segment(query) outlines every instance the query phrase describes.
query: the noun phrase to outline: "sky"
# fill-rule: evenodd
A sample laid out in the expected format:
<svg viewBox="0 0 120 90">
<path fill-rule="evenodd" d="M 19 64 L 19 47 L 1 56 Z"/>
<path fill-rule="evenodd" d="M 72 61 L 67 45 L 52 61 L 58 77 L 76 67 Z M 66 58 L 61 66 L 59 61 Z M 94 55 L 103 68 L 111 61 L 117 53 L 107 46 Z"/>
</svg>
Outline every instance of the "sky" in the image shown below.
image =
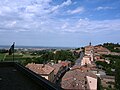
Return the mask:
<svg viewBox="0 0 120 90">
<path fill-rule="evenodd" d="M 88 45 L 90 41 L 93 45 L 101 44 L 105 42 L 107 42 L 120 43 L 120 0 L 0 0 L 0 45 L 9 45 L 13 43 L 11 42 L 15 42 L 17 46 L 18 45 L 31 46 L 47 46 L 68 47 L 79 47 Z"/>
</svg>

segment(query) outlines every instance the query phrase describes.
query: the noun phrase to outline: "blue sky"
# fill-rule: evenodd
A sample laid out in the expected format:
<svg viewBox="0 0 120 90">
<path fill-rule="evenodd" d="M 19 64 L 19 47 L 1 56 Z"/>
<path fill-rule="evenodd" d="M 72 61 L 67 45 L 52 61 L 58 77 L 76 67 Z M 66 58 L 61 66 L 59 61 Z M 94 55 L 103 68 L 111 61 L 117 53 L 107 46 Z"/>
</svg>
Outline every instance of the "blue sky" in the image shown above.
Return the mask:
<svg viewBox="0 0 120 90">
<path fill-rule="evenodd" d="M 109 42 L 120 43 L 120 0 L 0 0 L 0 45 L 9 45 L 13 42 L 16 42 L 16 45 L 38 46 L 49 46 L 74 47 L 78 47 L 88 45 L 89 42 L 92 42 L 93 45 L 98 44 L 106 42 Z"/>
</svg>

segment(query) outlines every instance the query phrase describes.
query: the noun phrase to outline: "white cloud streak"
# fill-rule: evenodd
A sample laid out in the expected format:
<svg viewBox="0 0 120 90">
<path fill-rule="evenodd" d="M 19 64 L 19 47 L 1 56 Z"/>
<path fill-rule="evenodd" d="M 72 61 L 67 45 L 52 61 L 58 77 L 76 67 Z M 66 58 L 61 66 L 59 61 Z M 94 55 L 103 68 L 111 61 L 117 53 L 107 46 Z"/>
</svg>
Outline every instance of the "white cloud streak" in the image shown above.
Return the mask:
<svg viewBox="0 0 120 90">
<path fill-rule="evenodd" d="M 62 3 L 63 4 L 57 5 L 52 7 L 51 11 L 55 11 L 65 6 L 68 6 L 73 3 L 72 2 L 71 0 L 68 0 Z"/>
<path fill-rule="evenodd" d="M 84 8 L 83 7 L 79 7 L 73 10 L 68 10 L 67 12 L 71 14 L 75 14 L 80 13 L 84 11 Z"/>
<path fill-rule="evenodd" d="M 109 10 L 114 8 L 112 7 L 104 7 L 100 6 L 95 9 L 97 10 Z"/>
</svg>

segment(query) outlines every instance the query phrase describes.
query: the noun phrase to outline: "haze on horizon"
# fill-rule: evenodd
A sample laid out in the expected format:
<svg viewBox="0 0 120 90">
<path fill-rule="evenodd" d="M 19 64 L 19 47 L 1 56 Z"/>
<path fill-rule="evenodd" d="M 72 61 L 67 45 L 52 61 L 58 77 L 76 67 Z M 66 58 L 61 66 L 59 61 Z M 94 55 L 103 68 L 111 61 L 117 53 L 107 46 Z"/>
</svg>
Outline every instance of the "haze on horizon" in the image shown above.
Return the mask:
<svg viewBox="0 0 120 90">
<path fill-rule="evenodd" d="M 89 42 L 92 42 L 92 44 L 100 44 L 106 42 L 120 43 L 120 0 L 0 0 L 0 45 L 9 45 L 13 43 L 11 42 L 16 42 L 17 45 L 32 46 L 46 46 L 75 47 L 88 45 Z"/>
</svg>

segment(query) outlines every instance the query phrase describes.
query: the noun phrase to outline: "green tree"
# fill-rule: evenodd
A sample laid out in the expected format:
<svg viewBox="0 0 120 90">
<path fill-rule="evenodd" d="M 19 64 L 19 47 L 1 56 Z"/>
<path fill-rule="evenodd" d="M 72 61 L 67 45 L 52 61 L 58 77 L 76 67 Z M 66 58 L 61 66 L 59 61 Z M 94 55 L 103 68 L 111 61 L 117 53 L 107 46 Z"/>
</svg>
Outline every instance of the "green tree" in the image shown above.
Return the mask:
<svg viewBox="0 0 120 90">
<path fill-rule="evenodd" d="M 120 88 L 120 60 L 118 60 L 116 61 L 115 74 L 115 86 L 117 90 L 119 90 Z"/>
</svg>

